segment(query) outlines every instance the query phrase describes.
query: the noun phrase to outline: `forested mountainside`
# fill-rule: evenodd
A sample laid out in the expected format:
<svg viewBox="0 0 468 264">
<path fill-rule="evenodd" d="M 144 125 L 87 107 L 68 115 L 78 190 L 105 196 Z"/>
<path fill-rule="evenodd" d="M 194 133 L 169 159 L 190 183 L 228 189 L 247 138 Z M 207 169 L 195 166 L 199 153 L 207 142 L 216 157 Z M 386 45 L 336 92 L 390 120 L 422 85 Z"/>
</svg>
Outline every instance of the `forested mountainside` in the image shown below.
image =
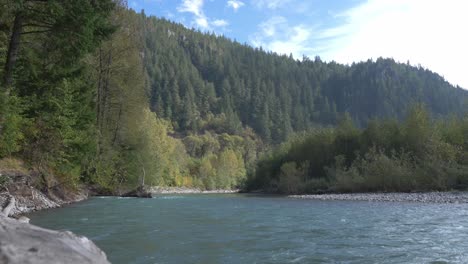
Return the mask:
<svg viewBox="0 0 468 264">
<path fill-rule="evenodd" d="M 424 103 L 434 118 L 466 113 L 468 92 L 452 86 L 438 75 L 427 70 L 383 59 L 346 66 L 335 63 L 326 63 L 317 58 L 298 60 L 252 48 L 213 34 L 205 34 L 168 21 L 129 10 L 125 1 L 102 0 L 48 1 L 18 0 L 0 0 L 0 75 L 2 82 L 0 97 L 0 170 L 9 169 L 22 160 L 40 176 L 33 182 L 44 189 L 65 185 L 74 186 L 80 183 L 99 186 L 111 191 L 143 183 L 152 185 L 215 188 L 237 188 L 246 182 L 247 175 L 255 172 L 257 159 L 265 150 L 296 132 L 335 125 L 347 112 L 359 126 L 364 126 L 373 117 L 389 117 L 401 119 L 413 103 Z"/>
<path fill-rule="evenodd" d="M 391 59 L 379 59 L 346 66 L 332 62 L 327 64 L 318 58 L 297 60 L 240 44 L 221 36 L 201 33 L 163 19 L 151 17 L 145 19 L 144 33 L 145 37 L 145 66 L 149 76 L 151 91 L 151 108 L 160 116 L 173 121 L 177 131 L 196 131 L 203 127 L 205 121 L 224 113 L 229 122 L 228 131 L 234 134 L 240 127 L 239 121 L 245 126 L 249 126 L 267 142 L 280 142 L 294 131 L 301 131 L 316 126 L 335 125 L 338 117 L 347 112 L 359 126 L 364 126 L 370 118 L 395 118 L 401 120 L 406 114 L 410 106 L 416 103 L 424 103 L 435 118 L 455 113 L 460 115 L 468 110 L 468 92 L 458 87 L 454 87 L 437 74 L 423 68 L 397 63 Z"/>
</svg>

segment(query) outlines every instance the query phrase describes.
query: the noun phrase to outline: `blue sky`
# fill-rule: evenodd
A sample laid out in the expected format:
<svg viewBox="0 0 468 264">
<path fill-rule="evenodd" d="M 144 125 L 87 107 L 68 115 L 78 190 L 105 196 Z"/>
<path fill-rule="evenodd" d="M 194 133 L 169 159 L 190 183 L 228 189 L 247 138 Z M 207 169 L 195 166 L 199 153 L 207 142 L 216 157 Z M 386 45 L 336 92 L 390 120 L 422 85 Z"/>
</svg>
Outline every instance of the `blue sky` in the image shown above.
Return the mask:
<svg viewBox="0 0 468 264">
<path fill-rule="evenodd" d="M 465 30 L 468 25 L 468 17 L 465 13 L 468 8 L 468 1 L 463 0 L 248 0 L 129 0 L 129 6 L 138 11 L 144 9 L 147 14 L 166 18 L 183 24 L 187 27 L 213 32 L 250 45 L 283 54 L 292 54 L 297 58 L 318 56 L 327 61 L 333 60 L 342 63 L 350 63 L 380 57 L 390 57 L 401 62 L 409 62 L 414 65 L 421 65 L 439 73 L 453 84 L 468 88 L 468 72 L 466 65 L 468 61 L 468 35 Z"/>
</svg>

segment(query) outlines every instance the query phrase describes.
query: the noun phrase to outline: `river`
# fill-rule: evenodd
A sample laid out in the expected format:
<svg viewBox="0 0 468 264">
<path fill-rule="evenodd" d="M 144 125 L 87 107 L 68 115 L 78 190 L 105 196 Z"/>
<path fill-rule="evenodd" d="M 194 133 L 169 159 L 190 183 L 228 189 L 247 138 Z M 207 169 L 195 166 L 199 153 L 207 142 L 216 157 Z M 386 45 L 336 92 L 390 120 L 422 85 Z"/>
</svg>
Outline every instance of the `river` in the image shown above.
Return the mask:
<svg viewBox="0 0 468 264">
<path fill-rule="evenodd" d="M 233 194 L 229 195 L 212 195 L 162 195 L 152 199 L 98 197 L 62 208 L 37 212 L 29 215 L 32 224 L 52 229 L 69 230 L 92 239 L 105 252 L 112 263 L 201 263 L 205 264 L 216 263 L 468 263 L 468 204 L 436 204 L 301 200 L 282 197 Z"/>
</svg>

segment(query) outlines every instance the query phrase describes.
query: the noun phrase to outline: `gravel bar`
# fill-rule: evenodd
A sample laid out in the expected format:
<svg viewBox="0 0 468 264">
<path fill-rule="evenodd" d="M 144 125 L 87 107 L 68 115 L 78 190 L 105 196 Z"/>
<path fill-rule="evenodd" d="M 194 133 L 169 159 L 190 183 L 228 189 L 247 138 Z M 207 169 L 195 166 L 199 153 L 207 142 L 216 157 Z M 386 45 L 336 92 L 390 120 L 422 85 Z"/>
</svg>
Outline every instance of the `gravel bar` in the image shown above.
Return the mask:
<svg viewBox="0 0 468 264">
<path fill-rule="evenodd" d="M 364 193 L 342 194 L 328 194 L 306 195 L 291 195 L 287 197 L 299 199 L 324 200 L 357 201 L 386 202 L 409 202 L 432 203 L 438 203 L 442 204 L 453 203 L 468 203 L 468 192 L 429 192 L 425 193 Z"/>
</svg>

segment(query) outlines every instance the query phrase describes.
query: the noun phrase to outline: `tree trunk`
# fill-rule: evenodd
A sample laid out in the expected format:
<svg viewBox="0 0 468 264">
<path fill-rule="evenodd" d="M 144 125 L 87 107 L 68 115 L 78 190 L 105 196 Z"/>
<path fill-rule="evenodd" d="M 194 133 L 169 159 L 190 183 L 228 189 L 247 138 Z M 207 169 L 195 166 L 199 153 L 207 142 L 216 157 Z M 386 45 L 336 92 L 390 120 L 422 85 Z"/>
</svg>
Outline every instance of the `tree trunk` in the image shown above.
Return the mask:
<svg viewBox="0 0 468 264">
<path fill-rule="evenodd" d="M 146 173 L 144 166 L 142 166 L 143 176 L 141 186 L 144 186 L 145 185 L 145 181 Z"/>
<path fill-rule="evenodd" d="M 141 186 L 143 187 L 145 184 L 146 171 L 144 165 L 144 164 L 139 156 L 137 156 L 137 158 L 139 162 L 141 165 L 142 170 L 143 174 L 141 180 Z"/>
<path fill-rule="evenodd" d="M 13 29 L 10 40 L 4 71 L 4 78 L 3 82 L 5 87 L 5 92 L 8 93 L 13 81 L 13 73 L 15 65 L 17 60 L 21 42 L 21 35 L 23 28 L 23 16 L 21 12 L 16 14 L 14 21 Z"/>
<path fill-rule="evenodd" d="M 123 113 L 123 99 L 121 95 L 120 100 L 119 111 L 117 121 L 116 121 L 117 123 L 114 132 L 114 134 L 112 142 L 112 146 L 116 146 L 115 145 L 120 127 L 121 118 Z"/>
</svg>

